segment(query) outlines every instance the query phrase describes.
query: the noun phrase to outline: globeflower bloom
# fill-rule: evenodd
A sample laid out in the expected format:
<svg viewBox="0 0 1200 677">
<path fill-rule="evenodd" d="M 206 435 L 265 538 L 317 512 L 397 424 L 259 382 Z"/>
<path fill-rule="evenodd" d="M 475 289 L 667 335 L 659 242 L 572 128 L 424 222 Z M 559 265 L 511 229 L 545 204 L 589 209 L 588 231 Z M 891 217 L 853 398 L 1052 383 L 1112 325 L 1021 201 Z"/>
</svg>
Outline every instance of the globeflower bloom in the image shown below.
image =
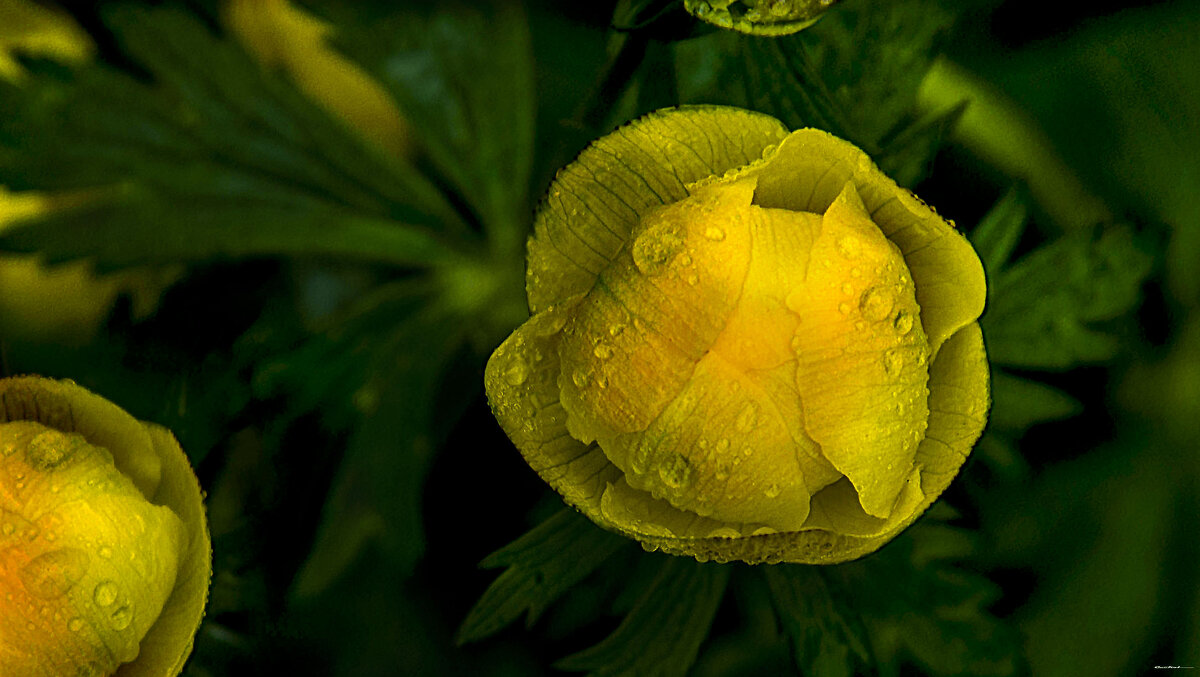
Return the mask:
<svg viewBox="0 0 1200 677">
<path fill-rule="evenodd" d="M 775 36 L 794 33 L 810 26 L 837 0 L 684 0 L 685 9 L 694 16 L 717 26 L 749 34 Z"/>
<path fill-rule="evenodd" d="M 181 673 L 203 614 L 211 570 L 211 549 L 200 488 L 184 453 L 169 430 L 138 421 L 113 404 L 72 383 L 33 377 L 0 379 L 0 669 L 7 676 L 172 677 Z"/>
<path fill-rule="evenodd" d="M 946 489 L 986 424 L 989 370 L 978 323 L 986 295 L 982 265 L 967 240 L 919 199 L 884 176 L 861 150 L 820 130 L 788 131 L 773 117 L 726 107 L 690 107 L 651 114 L 595 142 L 556 176 L 528 244 L 527 291 L 532 316 L 492 354 L 484 379 L 494 415 L 527 461 L 567 501 L 599 525 L 666 552 L 722 561 L 836 563 L 875 551 L 916 519 Z"/>
</svg>

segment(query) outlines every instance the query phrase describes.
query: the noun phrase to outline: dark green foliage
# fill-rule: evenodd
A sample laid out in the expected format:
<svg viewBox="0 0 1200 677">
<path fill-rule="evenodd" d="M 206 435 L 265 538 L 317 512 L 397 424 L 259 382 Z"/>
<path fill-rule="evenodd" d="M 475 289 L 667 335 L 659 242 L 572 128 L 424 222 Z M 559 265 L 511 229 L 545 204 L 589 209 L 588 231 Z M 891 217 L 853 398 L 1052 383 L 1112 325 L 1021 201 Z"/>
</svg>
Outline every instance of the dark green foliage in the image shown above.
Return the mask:
<svg viewBox="0 0 1200 677">
<path fill-rule="evenodd" d="M 585 671 L 596 677 L 650 675 L 683 676 L 694 661 L 722 598 L 731 570 L 729 565 L 700 564 L 688 559 L 665 556 L 660 563 L 658 574 L 648 590 L 641 596 L 615 631 L 602 642 L 588 649 L 560 660 L 555 666 L 566 670 Z"/>
<path fill-rule="evenodd" d="M 991 360 L 996 364 L 1026 368 L 1064 369 L 1080 364 L 1097 363 L 1114 357 L 1119 348 L 1119 338 L 1102 328 L 1102 324 L 1132 310 L 1138 302 L 1142 283 L 1151 271 L 1153 260 L 1148 244 L 1127 225 L 1111 225 L 1066 235 L 995 273 L 991 278 L 990 305 L 982 321 Z"/>
<path fill-rule="evenodd" d="M 509 545 L 488 556 L 480 565 L 485 568 L 508 567 L 489 587 L 462 623 L 457 636 L 458 643 L 478 641 L 496 633 L 522 615 L 526 615 L 526 626 L 532 626 L 550 604 L 601 565 L 619 548 L 630 545 L 626 539 L 602 530 L 574 510 L 562 509 L 552 517 Z"/>
</svg>

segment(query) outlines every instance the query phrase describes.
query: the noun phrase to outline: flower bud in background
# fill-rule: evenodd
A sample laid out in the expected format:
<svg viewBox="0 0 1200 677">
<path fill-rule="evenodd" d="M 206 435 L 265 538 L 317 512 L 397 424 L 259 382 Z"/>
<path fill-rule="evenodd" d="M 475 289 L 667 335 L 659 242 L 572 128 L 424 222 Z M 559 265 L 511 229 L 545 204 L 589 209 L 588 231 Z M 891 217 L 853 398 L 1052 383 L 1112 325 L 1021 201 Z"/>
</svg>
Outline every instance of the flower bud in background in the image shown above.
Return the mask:
<svg viewBox="0 0 1200 677">
<path fill-rule="evenodd" d="M 838 0 L 684 0 L 684 6 L 689 13 L 706 22 L 725 28 L 756 35 L 784 35 L 797 32 L 815 23 L 822 13 Z"/>
<path fill-rule="evenodd" d="M 35 377 L 0 379 L 0 664 L 5 675 L 159 677 L 179 675 L 191 651 L 194 636 L 203 615 L 211 569 L 211 550 L 200 487 L 187 459 L 172 434 L 159 426 L 140 422 L 116 406 L 74 384 Z"/>
<path fill-rule="evenodd" d="M 288 74 L 302 91 L 369 142 L 397 157 L 408 158 L 414 151 L 409 126 L 391 98 L 380 84 L 328 43 L 334 29 L 316 17 L 295 7 L 286 0 L 225 0 L 221 5 L 223 21 L 244 47 L 263 67 Z"/>
<path fill-rule="evenodd" d="M 982 265 L 966 239 L 927 205 L 883 175 L 860 149 L 824 132 L 808 129 L 789 133 L 775 118 L 727 107 L 692 107 L 651 114 L 594 143 L 557 176 L 537 217 L 529 248 L 527 291 L 533 316 L 496 350 L 486 368 L 486 389 L 496 418 L 532 467 L 570 503 L 600 525 L 667 552 L 723 561 L 835 563 L 875 551 L 917 518 L 949 485 L 983 429 L 988 405 L 988 367 L 978 323 L 986 295 Z"/>
</svg>

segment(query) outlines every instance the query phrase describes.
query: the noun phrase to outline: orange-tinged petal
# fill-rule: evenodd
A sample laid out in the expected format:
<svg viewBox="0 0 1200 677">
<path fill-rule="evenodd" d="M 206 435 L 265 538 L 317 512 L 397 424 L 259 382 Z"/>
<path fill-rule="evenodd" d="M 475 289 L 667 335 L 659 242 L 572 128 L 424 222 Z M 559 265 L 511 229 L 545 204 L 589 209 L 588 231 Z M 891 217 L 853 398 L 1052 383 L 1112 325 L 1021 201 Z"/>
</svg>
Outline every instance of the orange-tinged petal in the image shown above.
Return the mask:
<svg viewBox="0 0 1200 677">
<path fill-rule="evenodd" d="M 182 451 L 167 430 L 137 421 L 121 409 L 71 383 L 26 377 L 0 380 L 0 585 L 6 589 L 0 596 L 0 660 L 5 667 L 18 666 L 16 674 L 116 675 L 120 677 L 160 677 L 178 675 L 186 660 L 206 602 L 212 555 L 199 485 Z"/>
</svg>

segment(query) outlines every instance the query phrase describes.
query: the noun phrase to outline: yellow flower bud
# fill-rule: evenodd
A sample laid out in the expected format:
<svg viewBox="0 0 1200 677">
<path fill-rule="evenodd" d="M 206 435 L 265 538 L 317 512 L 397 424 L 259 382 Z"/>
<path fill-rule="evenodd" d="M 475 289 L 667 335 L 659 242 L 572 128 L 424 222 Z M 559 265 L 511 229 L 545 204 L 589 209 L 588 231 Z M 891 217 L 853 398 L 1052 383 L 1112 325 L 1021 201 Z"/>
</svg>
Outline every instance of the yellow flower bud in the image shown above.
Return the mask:
<svg viewBox="0 0 1200 677">
<path fill-rule="evenodd" d="M 332 26 L 285 0 L 222 0 L 221 11 L 223 21 L 244 47 L 263 67 L 283 72 L 293 79 L 299 89 L 365 139 L 396 157 L 409 158 L 414 152 L 412 135 L 408 123 L 382 85 L 327 42 L 334 31 Z"/>
<path fill-rule="evenodd" d="M 667 552 L 723 561 L 835 563 L 873 552 L 919 516 L 948 487 L 982 430 L 988 405 L 988 366 L 977 321 L 986 298 L 982 265 L 967 240 L 928 206 L 882 174 L 861 150 L 822 131 L 807 129 L 789 132 L 774 118 L 732 108 L 694 107 L 655 113 L 597 141 L 556 176 L 529 242 L 527 290 L 533 316 L 497 349 L 486 366 L 486 389 L 496 418 L 532 467 L 570 503 L 600 525 Z"/>
<path fill-rule="evenodd" d="M 138 421 L 113 404 L 72 383 L 32 377 L 0 379 L 0 665 L 6 675 L 165 677 L 181 673 L 203 614 L 211 571 L 211 551 L 200 488 L 185 455 L 169 430 Z"/>
<path fill-rule="evenodd" d="M 838 0 L 684 0 L 685 9 L 694 16 L 714 25 L 748 34 L 777 36 L 795 33 L 815 23 L 822 13 Z"/>
</svg>

